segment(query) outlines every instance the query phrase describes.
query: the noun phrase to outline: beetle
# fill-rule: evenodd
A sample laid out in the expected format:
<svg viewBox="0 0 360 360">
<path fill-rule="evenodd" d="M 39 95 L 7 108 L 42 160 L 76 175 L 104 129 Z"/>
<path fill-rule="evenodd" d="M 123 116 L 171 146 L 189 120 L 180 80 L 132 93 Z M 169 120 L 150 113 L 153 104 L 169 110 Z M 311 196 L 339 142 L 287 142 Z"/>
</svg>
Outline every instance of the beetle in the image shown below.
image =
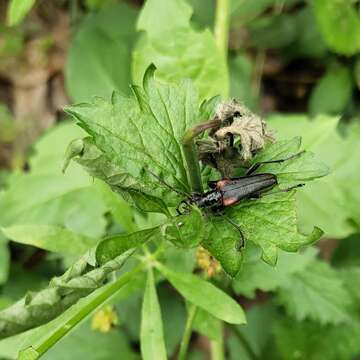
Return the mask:
<svg viewBox="0 0 360 360">
<path fill-rule="evenodd" d="M 195 193 L 187 194 L 179 191 L 166 183 L 158 176 L 150 172 L 154 176 L 164 185 L 180 195 L 187 197 L 180 202 L 176 209 L 177 212 L 180 216 L 189 211 L 190 205 L 195 205 L 201 209 L 208 210 L 215 215 L 220 215 L 240 232 L 241 241 L 238 248 L 243 248 L 245 243 L 245 238 L 240 226 L 224 215 L 224 211 L 226 208 L 237 204 L 243 200 L 252 199 L 256 199 L 266 195 L 271 195 L 266 193 L 279 183 L 276 175 L 271 173 L 253 173 L 263 165 L 273 163 L 281 163 L 287 161 L 304 153 L 304 151 L 283 159 L 257 162 L 248 168 L 244 176 L 239 177 L 208 182 L 209 190 L 203 193 Z M 276 192 L 287 192 L 295 188 L 303 186 L 305 184 L 298 184 L 288 188 L 279 190 Z"/>
</svg>

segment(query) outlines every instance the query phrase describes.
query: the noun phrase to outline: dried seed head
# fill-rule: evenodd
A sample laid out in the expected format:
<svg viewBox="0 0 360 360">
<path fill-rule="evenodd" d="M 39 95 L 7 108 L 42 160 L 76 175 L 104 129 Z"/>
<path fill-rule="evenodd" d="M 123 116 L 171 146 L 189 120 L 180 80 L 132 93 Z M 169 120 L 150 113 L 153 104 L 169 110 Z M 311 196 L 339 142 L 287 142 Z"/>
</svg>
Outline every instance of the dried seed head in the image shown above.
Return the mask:
<svg viewBox="0 0 360 360">
<path fill-rule="evenodd" d="M 274 140 L 272 134 L 267 131 L 265 122 L 258 116 L 253 113 L 245 106 L 233 99 L 221 103 L 217 106 L 215 118 L 220 121 L 220 125 L 212 128 L 208 133 L 209 137 L 204 139 L 200 139 L 196 141 L 199 157 L 202 162 L 207 165 L 217 169 L 224 177 L 231 177 L 236 171 L 238 167 L 245 166 L 255 153 L 264 148 L 266 142 Z M 240 143 L 233 143 L 236 136 L 240 139 Z"/>
<path fill-rule="evenodd" d="M 231 134 L 240 138 L 241 144 L 241 156 L 244 161 L 250 160 L 252 157 L 252 153 L 263 148 L 264 148 L 266 141 L 272 141 L 273 139 L 272 135 L 266 130 L 266 125 L 264 121 L 259 117 L 251 113 L 246 116 L 235 117 L 232 124 L 221 128 L 215 132 L 214 137 L 220 141 L 225 139 Z"/>
<path fill-rule="evenodd" d="M 239 104 L 235 99 L 230 99 L 232 100 L 222 102 L 218 104 L 216 111 L 216 116 L 223 122 L 225 122 L 235 117 L 248 116 L 252 114 L 250 110 L 244 106 Z"/>
</svg>

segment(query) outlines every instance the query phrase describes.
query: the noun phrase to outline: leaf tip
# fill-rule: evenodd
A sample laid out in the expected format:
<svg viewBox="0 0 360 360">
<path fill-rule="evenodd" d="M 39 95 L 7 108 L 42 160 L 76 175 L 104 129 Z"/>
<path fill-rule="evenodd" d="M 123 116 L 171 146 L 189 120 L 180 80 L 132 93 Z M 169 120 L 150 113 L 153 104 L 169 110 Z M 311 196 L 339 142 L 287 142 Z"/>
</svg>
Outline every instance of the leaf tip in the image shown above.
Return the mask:
<svg viewBox="0 0 360 360">
<path fill-rule="evenodd" d="M 153 79 L 154 78 L 154 74 L 157 68 L 156 67 L 153 63 L 151 63 L 146 70 L 144 74 L 143 81 L 143 88 L 146 89 L 148 87 L 149 81 Z"/>
</svg>

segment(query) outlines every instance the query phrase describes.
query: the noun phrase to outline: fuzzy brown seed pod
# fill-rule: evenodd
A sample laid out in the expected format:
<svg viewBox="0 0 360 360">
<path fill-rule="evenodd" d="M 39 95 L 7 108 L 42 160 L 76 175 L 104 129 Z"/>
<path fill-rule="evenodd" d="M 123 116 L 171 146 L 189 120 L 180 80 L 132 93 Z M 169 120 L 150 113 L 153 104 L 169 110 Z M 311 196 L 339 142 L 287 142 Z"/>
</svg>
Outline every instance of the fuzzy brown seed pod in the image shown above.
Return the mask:
<svg viewBox="0 0 360 360">
<path fill-rule="evenodd" d="M 267 141 L 273 141 L 274 139 L 271 133 L 267 131 L 265 122 L 258 116 L 252 113 L 248 108 L 243 105 L 239 104 L 236 100 L 232 100 L 220 103 L 217 108 L 214 119 L 210 120 L 204 124 L 214 123 L 216 126 L 208 127 L 209 131 L 209 137 L 196 140 L 197 147 L 199 158 L 203 163 L 218 170 L 222 176 L 228 178 L 233 177 L 239 167 L 246 167 L 249 161 L 256 153 L 264 147 Z M 236 136 L 241 140 L 237 143 L 233 143 Z"/>
<path fill-rule="evenodd" d="M 240 137 L 241 149 L 240 153 L 242 160 L 246 162 L 251 159 L 253 153 L 264 148 L 266 141 L 273 141 L 274 139 L 271 133 L 266 130 L 266 123 L 258 116 L 252 113 L 249 109 L 233 100 L 229 100 L 231 101 L 220 103 L 216 112 L 217 116 L 224 122 L 229 122 L 228 118 L 233 120 L 228 125 L 222 127 L 212 134 L 213 138 L 221 142 L 226 140 L 230 135 Z"/>
</svg>

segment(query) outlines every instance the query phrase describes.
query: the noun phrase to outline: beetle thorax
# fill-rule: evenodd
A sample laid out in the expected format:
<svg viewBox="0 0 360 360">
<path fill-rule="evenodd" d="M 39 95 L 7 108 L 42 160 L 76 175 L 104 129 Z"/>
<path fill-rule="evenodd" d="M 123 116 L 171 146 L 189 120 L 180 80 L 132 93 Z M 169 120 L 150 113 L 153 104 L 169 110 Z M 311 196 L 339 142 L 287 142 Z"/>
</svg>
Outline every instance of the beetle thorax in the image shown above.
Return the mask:
<svg viewBox="0 0 360 360">
<path fill-rule="evenodd" d="M 216 190 L 212 190 L 212 191 L 207 192 L 204 194 L 193 194 L 192 197 L 192 202 L 196 204 L 199 208 L 206 208 L 211 207 L 222 204 L 222 196 L 221 192 Z"/>
</svg>

